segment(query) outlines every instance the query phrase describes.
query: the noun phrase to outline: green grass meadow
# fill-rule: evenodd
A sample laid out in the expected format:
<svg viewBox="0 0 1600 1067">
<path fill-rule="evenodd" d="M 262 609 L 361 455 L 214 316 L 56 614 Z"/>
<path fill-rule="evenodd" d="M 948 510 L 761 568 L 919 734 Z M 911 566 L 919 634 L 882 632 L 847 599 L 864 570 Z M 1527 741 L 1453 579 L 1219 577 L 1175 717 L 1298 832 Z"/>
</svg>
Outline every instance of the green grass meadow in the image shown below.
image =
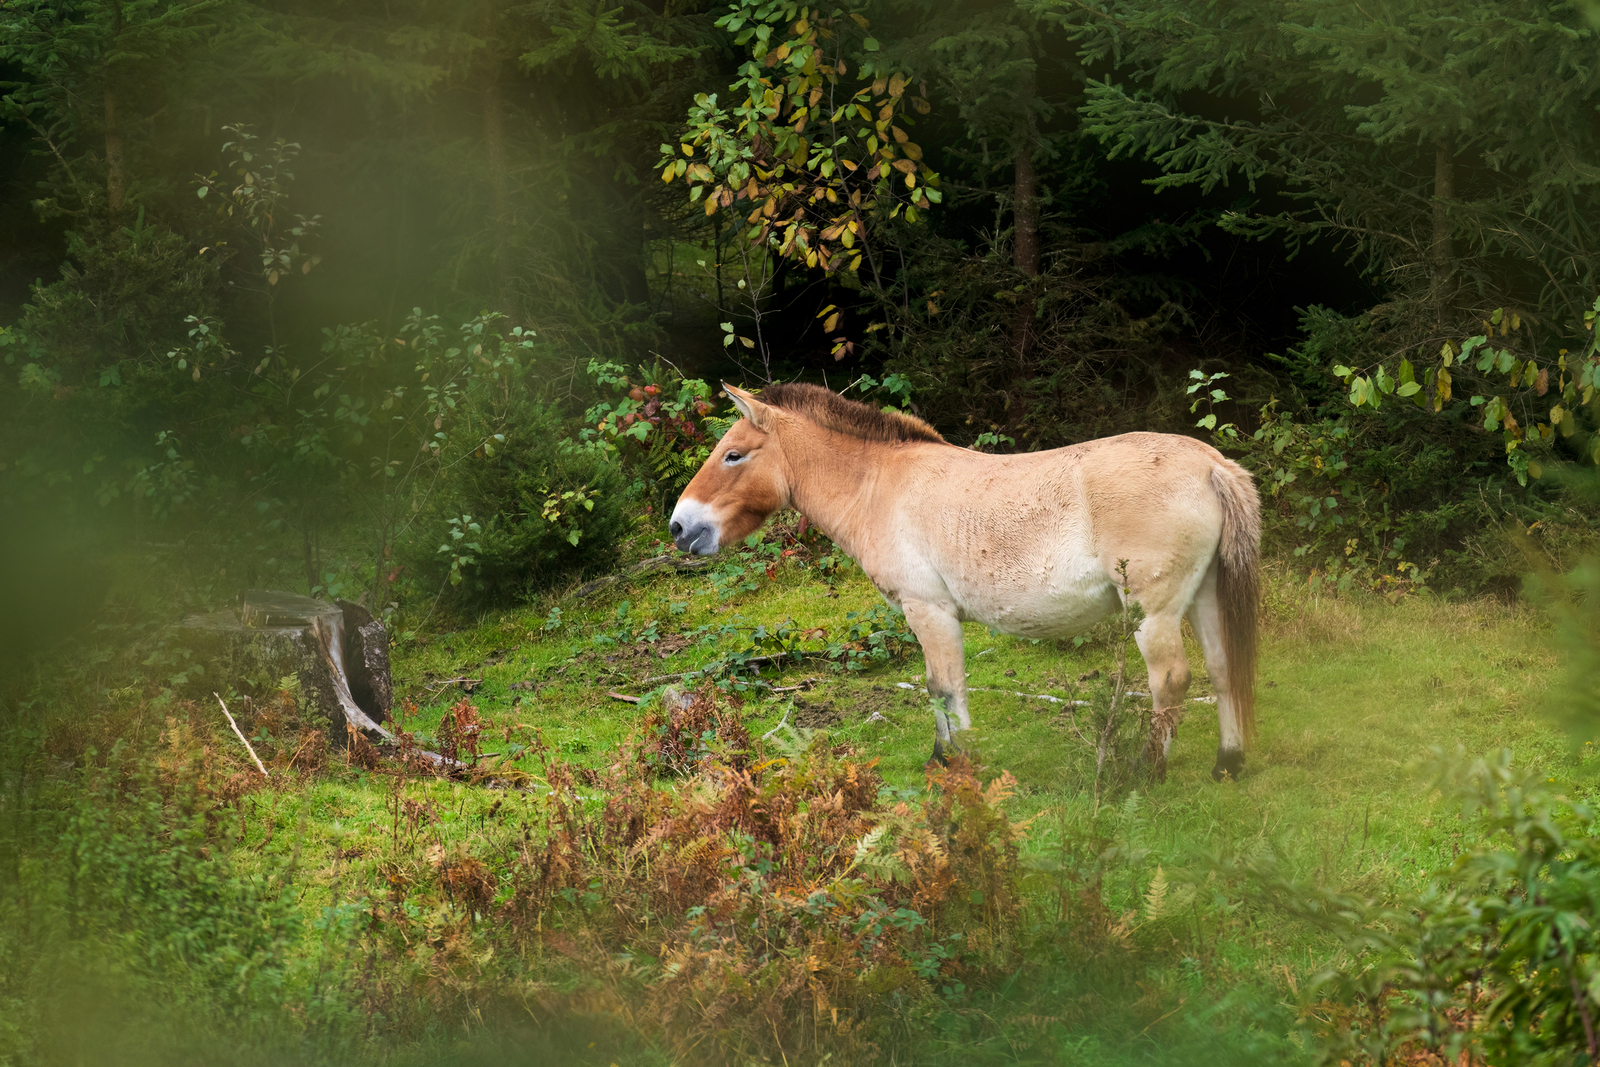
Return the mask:
<svg viewBox="0 0 1600 1067">
<path fill-rule="evenodd" d="M 965 634 L 975 747 L 986 779 L 1008 771 L 1017 781 L 1005 813 L 1025 824 L 1022 887 L 1030 914 L 1048 916 L 1074 907 L 1059 871 L 1097 879 L 1106 913 L 1097 945 L 1054 944 L 1040 923 L 1008 979 L 883 1026 L 878 1059 L 842 1056 L 833 1062 L 970 1063 L 1314 1062 L 1315 977 L 1349 962 L 1346 947 L 1304 916 L 1255 897 L 1240 868 L 1267 866 L 1292 883 L 1380 899 L 1421 887 L 1471 844 L 1460 812 L 1437 784 L 1440 755 L 1472 758 L 1504 748 L 1560 787 L 1587 793 L 1584 757 L 1540 713 L 1563 667 L 1542 613 L 1523 603 L 1315 595 L 1287 573 L 1271 575 L 1263 608 L 1256 738 L 1242 779 L 1218 784 L 1210 776 L 1218 736 L 1214 705 L 1194 700 L 1176 734 L 1166 779 L 1093 793 L 1093 754 L 1066 706 L 1018 693 L 1084 699 L 1108 684 L 1119 654 L 1115 619 L 1076 642 L 1019 640 L 970 624 Z M 288 766 L 294 740 L 263 719 L 248 728 L 274 772 L 207 816 L 205 856 L 226 856 L 232 885 L 294 887 L 286 953 L 302 961 L 301 977 L 360 973 L 362 961 L 333 946 L 359 928 L 366 904 L 425 878 L 440 856 L 507 855 L 539 832 L 539 799 L 548 789 L 538 748 L 579 768 L 605 768 L 620 757 L 662 686 L 749 644 L 752 631 L 789 625 L 819 649 L 882 601 L 858 569 L 783 558 L 752 548 L 698 572 L 665 571 L 619 582 L 585 598 L 568 594 L 394 645 L 397 725 L 432 746 L 449 711 L 467 701 L 483 720 L 481 780 L 473 783 L 363 768 L 337 745 L 312 772 Z M 68 956 L 34 957 L 0 985 L 0 1063 L 26 1063 L 21 1050 L 84 994 L 104 1002 L 118 1026 L 73 1027 L 50 1042 L 44 1062 L 209 1062 L 226 1046 L 233 1061 L 694 1063 L 698 1058 L 652 1038 L 649 1022 L 602 1006 L 585 1015 L 580 983 L 552 956 L 541 984 L 493 979 L 513 949 L 496 941 L 492 919 L 434 899 L 411 907 L 419 961 L 405 1040 L 383 1036 L 402 1011 L 328 1007 L 329 1017 L 263 1023 L 224 1039 L 206 1018 L 204 1000 L 190 987 L 160 1003 L 142 999 L 155 985 L 118 961 L 133 950 L 111 935 Z M 789 724 L 877 760 L 886 788 L 908 799 L 924 792 L 933 730 L 916 647 L 856 671 L 821 658 L 770 665 L 736 685 L 739 714 L 752 738 Z M 184 781 L 184 761 L 205 763 L 212 781 L 249 770 L 243 751 L 210 706 L 175 701 L 146 760 Z M 45 934 L 12 928 L 0 937 L 0 959 L 27 955 Z M 80 752 L 60 760 L 58 791 L 98 763 L 106 756 Z M 39 720 L 46 750 L 74 729 L 54 710 Z M 1190 638 L 1194 698 L 1210 694 L 1202 657 Z M 49 885 L 44 847 L 33 842 L 35 885 Z M 457 941 L 446 933 L 486 955 L 439 962 Z M 1126 659 L 1129 685 L 1140 689 L 1144 667 L 1134 651 Z M 143 1027 L 148 1038 L 131 1044 L 117 1036 Z"/>
</svg>

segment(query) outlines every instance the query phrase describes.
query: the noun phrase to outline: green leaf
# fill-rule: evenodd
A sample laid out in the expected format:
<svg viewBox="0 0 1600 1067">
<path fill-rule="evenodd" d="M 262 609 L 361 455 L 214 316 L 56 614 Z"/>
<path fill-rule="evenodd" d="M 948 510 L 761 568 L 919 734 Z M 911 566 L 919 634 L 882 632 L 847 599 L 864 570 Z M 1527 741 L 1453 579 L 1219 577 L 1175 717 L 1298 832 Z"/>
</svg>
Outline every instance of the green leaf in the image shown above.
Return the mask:
<svg viewBox="0 0 1600 1067">
<path fill-rule="evenodd" d="M 879 50 L 880 46 L 877 40 L 869 37 L 863 40 L 863 46 L 867 52 L 875 52 Z"/>
</svg>

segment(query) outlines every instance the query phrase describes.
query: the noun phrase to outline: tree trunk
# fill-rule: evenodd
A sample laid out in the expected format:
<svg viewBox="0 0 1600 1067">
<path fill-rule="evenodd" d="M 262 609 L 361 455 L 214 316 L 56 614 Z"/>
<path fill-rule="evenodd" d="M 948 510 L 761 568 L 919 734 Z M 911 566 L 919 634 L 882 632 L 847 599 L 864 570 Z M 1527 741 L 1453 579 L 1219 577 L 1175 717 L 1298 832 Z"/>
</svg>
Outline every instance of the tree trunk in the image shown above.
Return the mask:
<svg viewBox="0 0 1600 1067">
<path fill-rule="evenodd" d="M 1444 326 L 1449 315 L 1454 294 L 1454 274 L 1452 230 L 1448 212 L 1450 201 L 1454 199 L 1454 174 L 1453 151 L 1450 141 L 1441 139 L 1436 145 L 1432 246 L 1431 250 L 1432 280 L 1432 293 L 1437 325 Z"/>
<path fill-rule="evenodd" d="M 482 93 L 484 139 L 489 188 L 489 222 L 492 245 L 492 267 L 497 309 L 507 317 L 507 327 L 522 325 L 514 298 L 506 236 L 509 223 L 508 202 L 509 198 L 505 157 L 504 108 L 499 85 L 499 56 L 495 46 L 494 6 L 490 5 L 485 12 L 484 35 L 488 44 Z"/>
<path fill-rule="evenodd" d="M 1040 251 L 1038 227 L 1037 179 L 1034 163 L 1037 128 L 1031 108 L 1033 81 L 1031 73 L 1022 85 L 1023 116 L 1018 124 L 1015 158 L 1015 180 L 1013 197 L 1014 267 L 1027 280 L 1038 276 L 1040 264 Z M 1031 347 L 1036 310 L 1034 295 L 1031 289 L 1021 295 L 1015 309 L 1012 328 L 1012 345 L 1020 367 L 1025 361 Z"/>
<path fill-rule="evenodd" d="M 105 156 L 107 170 L 107 216 L 114 221 L 121 215 L 125 199 L 126 183 L 124 160 L 124 146 L 119 119 L 116 93 L 112 85 L 112 69 L 108 65 L 102 69 L 105 82 L 103 91 Z M 114 53 L 123 25 L 121 4 L 114 0 L 111 6 L 112 21 L 110 38 L 105 51 Z"/>
<path fill-rule="evenodd" d="M 124 163 L 124 144 L 118 120 L 116 94 L 108 87 L 104 92 L 105 138 L 105 155 L 107 171 L 107 215 L 114 220 L 121 215 L 125 199 L 126 183 Z"/>
</svg>

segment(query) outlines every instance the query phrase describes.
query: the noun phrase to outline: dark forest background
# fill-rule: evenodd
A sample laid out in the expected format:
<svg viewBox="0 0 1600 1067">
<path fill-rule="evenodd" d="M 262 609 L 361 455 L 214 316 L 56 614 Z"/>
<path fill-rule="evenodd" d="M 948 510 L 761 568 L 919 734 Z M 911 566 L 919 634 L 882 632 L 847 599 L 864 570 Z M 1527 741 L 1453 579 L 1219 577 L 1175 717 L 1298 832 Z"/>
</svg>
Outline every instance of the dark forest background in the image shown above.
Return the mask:
<svg viewBox="0 0 1600 1067">
<path fill-rule="evenodd" d="M 1401 593 L 1512 591 L 1530 548 L 1560 567 L 1585 547 L 1597 513 L 1562 472 L 1593 462 L 1600 71 L 1590 16 L 1569 3 L 1049 0 L 988 3 L 869 2 L 847 10 L 776 3 L 368 2 L 12 0 L 0 8 L 0 553 L 11 647 L 38 646 L 69 624 L 218 602 L 257 584 L 356 597 L 413 621 L 524 597 L 575 572 L 608 569 L 629 536 L 658 537 L 661 516 L 721 425 L 715 383 L 803 378 L 925 415 L 953 441 L 987 449 L 1041 449 L 1139 428 L 1210 435 L 1262 478 L 1276 551 L 1307 580 Z"/>
</svg>

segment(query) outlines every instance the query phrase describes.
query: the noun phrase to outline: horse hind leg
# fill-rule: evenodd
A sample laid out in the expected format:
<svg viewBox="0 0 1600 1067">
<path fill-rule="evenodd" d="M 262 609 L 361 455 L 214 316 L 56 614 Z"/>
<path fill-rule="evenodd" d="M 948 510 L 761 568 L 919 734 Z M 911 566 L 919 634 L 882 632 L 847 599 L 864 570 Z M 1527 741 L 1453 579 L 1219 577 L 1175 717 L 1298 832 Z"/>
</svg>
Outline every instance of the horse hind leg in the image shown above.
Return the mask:
<svg viewBox="0 0 1600 1067">
<path fill-rule="evenodd" d="M 1229 668 L 1223 636 L 1223 624 L 1220 602 L 1217 595 L 1217 569 L 1215 562 L 1207 572 L 1187 615 L 1203 651 L 1208 672 L 1217 700 L 1220 738 L 1216 761 L 1211 775 L 1218 781 L 1228 778 L 1237 779 L 1242 773 L 1245 761 L 1244 744 L 1244 731 L 1231 695 Z"/>
<path fill-rule="evenodd" d="M 1147 615 L 1134 637 L 1148 669 L 1152 703 L 1151 727 L 1143 758 L 1157 780 L 1164 779 L 1167 759 L 1177 724 L 1181 717 L 1191 677 L 1191 671 L 1183 645 L 1180 616 Z"/>
</svg>

